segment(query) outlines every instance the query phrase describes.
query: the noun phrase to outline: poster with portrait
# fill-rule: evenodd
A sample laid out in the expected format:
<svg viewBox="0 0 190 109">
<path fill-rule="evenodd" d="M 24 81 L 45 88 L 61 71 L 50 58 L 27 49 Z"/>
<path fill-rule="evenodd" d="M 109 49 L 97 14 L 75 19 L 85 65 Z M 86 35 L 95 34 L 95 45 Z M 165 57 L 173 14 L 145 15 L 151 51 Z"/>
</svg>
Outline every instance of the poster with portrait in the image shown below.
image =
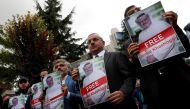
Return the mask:
<svg viewBox="0 0 190 109">
<path fill-rule="evenodd" d="M 43 86 L 42 82 L 38 82 L 40 83 L 33 84 L 31 88 L 32 92 L 31 108 L 34 109 L 41 109 L 42 108 L 41 103 L 39 100 L 40 95 L 44 94 L 43 93 Z"/>
<path fill-rule="evenodd" d="M 186 51 L 184 47 L 179 39 L 177 34 L 172 26 L 167 20 L 163 18 L 162 14 L 165 12 L 163 7 L 160 1 L 148 7 L 147 8 L 133 14 L 124 19 L 123 22 L 129 33 L 131 40 L 138 43 L 139 45 L 140 52 L 138 55 L 138 57 L 140 61 L 142 67 L 161 61 L 174 56 L 185 52 Z"/>
<path fill-rule="evenodd" d="M 104 63 L 104 58 L 102 57 L 98 57 L 93 59 L 85 61 L 81 63 L 80 64 L 78 68 L 79 69 L 80 81 L 82 81 L 82 83 L 80 85 L 80 92 L 82 96 L 83 102 L 85 107 L 89 107 L 95 105 L 105 102 L 107 97 L 110 93 L 108 85 L 107 77 L 106 75 Z"/>
<path fill-rule="evenodd" d="M 22 94 L 18 96 L 14 96 L 9 99 L 9 109 L 25 109 L 25 102 L 26 102 L 25 98 Z"/>
<path fill-rule="evenodd" d="M 43 108 L 46 109 L 63 109 L 64 105 L 63 103 L 65 102 L 63 102 L 64 98 L 63 100 L 64 95 L 61 89 L 61 77 L 60 73 L 54 72 L 52 73 L 51 73 L 47 75 L 43 78 L 43 82 L 45 93 L 45 101 L 43 105 Z"/>
</svg>

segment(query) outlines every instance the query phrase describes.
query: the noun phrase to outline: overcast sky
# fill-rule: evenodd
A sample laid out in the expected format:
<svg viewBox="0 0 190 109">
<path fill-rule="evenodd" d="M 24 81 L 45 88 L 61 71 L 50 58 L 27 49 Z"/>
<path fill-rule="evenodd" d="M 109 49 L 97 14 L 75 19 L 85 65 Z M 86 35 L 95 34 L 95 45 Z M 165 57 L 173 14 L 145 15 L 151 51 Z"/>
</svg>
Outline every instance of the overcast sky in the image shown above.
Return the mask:
<svg viewBox="0 0 190 109">
<path fill-rule="evenodd" d="M 79 38 L 78 37 L 86 39 L 89 34 L 95 32 L 99 34 L 103 37 L 107 45 L 109 42 L 109 36 L 112 28 L 117 28 L 121 31 L 121 19 L 122 21 L 124 14 L 123 16 L 126 7 L 131 5 L 134 4 L 142 8 L 143 9 L 159 1 L 157 0 L 61 0 L 61 1 L 63 5 L 61 14 L 62 14 L 64 18 L 72 9 L 75 5 L 75 13 L 73 16 L 73 23 L 72 28 L 73 26 L 73 31 L 77 32 L 77 33 L 75 37 Z M 31 13 L 35 13 L 35 5 L 34 0 L 0 0 L 1 1 L 0 6 L 0 24 L 2 24 L 9 19 L 12 19 L 12 15 L 14 15 L 18 14 L 23 15 L 27 13 L 29 11 L 31 11 Z M 190 9 L 190 5 L 189 7 L 190 1 L 188 0 L 161 0 L 161 1 L 166 12 L 171 10 L 178 13 L 178 23 L 181 28 L 183 28 L 186 24 L 190 22 L 190 15 L 189 11 Z M 38 0 L 42 5 L 42 7 L 45 0 Z"/>
</svg>

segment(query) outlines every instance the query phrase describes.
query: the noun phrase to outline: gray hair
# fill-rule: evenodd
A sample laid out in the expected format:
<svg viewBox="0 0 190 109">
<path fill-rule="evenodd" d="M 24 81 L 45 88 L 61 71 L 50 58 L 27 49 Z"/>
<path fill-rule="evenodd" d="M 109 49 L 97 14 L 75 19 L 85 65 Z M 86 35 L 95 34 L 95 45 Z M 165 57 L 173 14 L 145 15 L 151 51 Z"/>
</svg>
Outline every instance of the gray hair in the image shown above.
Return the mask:
<svg viewBox="0 0 190 109">
<path fill-rule="evenodd" d="M 55 68 L 54 68 L 56 64 L 61 62 L 62 63 L 66 64 L 67 65 L 69 70 L 70 70 L 71 66 L 71 64 L 67 61 L 64 59 L 56 59 L 58 60 L 54 60 L 53 63 L 53 71 L 55 71 Z"/>
</svg>

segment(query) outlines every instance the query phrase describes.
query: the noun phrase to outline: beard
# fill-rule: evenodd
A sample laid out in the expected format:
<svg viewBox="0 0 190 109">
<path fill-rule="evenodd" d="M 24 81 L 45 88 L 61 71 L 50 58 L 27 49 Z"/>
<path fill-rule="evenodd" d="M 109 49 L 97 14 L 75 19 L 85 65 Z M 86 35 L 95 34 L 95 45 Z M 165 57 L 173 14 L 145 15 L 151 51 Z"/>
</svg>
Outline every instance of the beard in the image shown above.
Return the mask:
<svg viewBox="0 0 190 109">
<path fill-rule="evenodd" d="M 62 71 L 55 71 L 58 73 L 62 75 L 63 76 L 67 75 L 68 74 Z"/>
</svg>

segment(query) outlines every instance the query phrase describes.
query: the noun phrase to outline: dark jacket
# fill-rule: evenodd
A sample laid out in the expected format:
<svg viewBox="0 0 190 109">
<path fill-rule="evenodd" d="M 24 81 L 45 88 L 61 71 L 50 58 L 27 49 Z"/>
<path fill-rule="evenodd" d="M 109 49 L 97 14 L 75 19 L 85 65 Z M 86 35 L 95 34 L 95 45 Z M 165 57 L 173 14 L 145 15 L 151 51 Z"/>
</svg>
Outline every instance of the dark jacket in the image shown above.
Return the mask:
<svg viewBox="0 0 190 109">
<path fill-rule="evenodd" d="M 64 109 L 79 109 L 79 104 L 82 104 L 82 99 L 79 91 L 77 87 L 76 86 L 76 82 L 72 80 L 72 77 L 68 75 L 65 81 L 65 83 L 68 87 L 68 91 L 70 92 L 70 97 L 68 98 L 65 97 L 64 100 L 64 107 L 65 105 Z"/>
</svg>

